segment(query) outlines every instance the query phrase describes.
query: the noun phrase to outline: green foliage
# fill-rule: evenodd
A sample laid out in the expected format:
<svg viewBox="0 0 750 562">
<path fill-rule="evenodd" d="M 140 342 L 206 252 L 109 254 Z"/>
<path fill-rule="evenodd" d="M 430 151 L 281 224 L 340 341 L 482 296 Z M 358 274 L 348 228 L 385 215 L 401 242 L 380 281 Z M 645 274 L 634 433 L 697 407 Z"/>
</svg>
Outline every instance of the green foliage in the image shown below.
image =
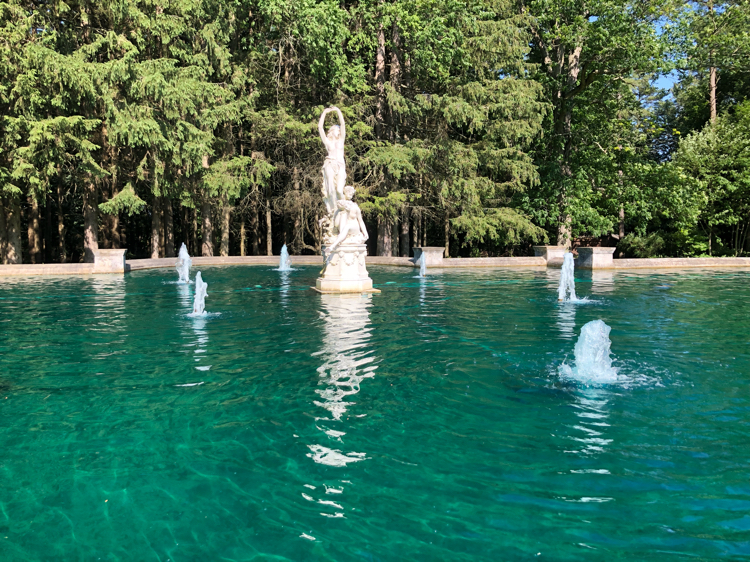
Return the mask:
<svg viewBox="0 0 750 562">
<path fill-rule="evenodd" d="M 737 255 L 745 248 L 745 237 L 739 234 L 747 229 L 746 225 L 750 216 L 750 101 L 739 105 L 734 115 L 725 115 L 714 124 L 708 124 L 703 130 L 689 135 L 682 140 L 674 158 L 674 163 L 699 184 L 703 201 L 695 225 L 702 230 L 707 239 L 706 250 L 708 254 L 714 253 L 713 243 L 715 236 L 724 234 L 723 246 Z M 735 234 L 727 236 L 727 232 Z"/>
<path fill-rule="evenodd" d="M 747 108 L 750 13 L 747 1 L 681 4 L 673 1 L 451 0 L 263 0 L 143 2 L 132 0 L 39 2 L 0 0 L 0 193 L 50 202 L 80 240 L 83 194 L 94 185 L 105 231 L 118 217 L 128 221 L 128 241 L 145 246 L 158 228 L 158 201 L 173 201 L 183 235 L 209 211 L 236 207 L 232 220 L 254 222 L 256 243 L 265 209 L 285 230 L 282 236 L 294 251 L 318 251 L 323 148 L 317 135 L 317 120 L 323 108 L 336 104 L 345 114 L 347 172 L 365 216 L 383 232 L 405 219 L 442 245 L 446 222 L 462 253 L 510 253 L 529 244 L 569 236 L 618 236 L 622 226 L 631 245 L 655 232 L 664 240 L 664 253 L 747 253 L 750 222 L 747 152 Z M 712 129 L 707 122 L 707 67 L 719 67 L 719 120 Z M 677 67 L 682 74 L 671 99 L 651 85 L 657 73 Z"/>
<path fill-rule="evenodd" d="M 126 213 L 130 215 L 136 214 L 144 210 L 147 204 L 134 191 L 132 184 L 128 183 L 123 190 L 107 201 L 99 205 L 99 209 L 106 214 L 115 215 L 121 213 Z"/>
<path fill-rule="evenodd" d="M 652 258 L 661 257 L 666 244 L 662 236 L 657 233 L 652 233 L 646 236 L 638 236 L 634 232 L 624 237 L 617 246 L 625 258 Z"/>
</svg>

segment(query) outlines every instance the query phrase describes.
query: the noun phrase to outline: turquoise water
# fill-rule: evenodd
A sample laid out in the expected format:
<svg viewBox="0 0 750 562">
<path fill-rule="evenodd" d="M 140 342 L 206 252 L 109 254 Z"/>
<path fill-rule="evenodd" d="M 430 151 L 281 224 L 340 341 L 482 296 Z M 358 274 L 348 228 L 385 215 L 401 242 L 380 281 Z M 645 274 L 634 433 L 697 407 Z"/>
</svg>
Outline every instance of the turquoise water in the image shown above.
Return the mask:
<svg viewBox="0 0 750 562">
<path fill-rule="evenodd" d="M 577 274 L 577 293 L 593 300 L 582 306 L 556 303 L 557 270 L 476 270 L 432 272 L 426 280 L 415 279 L 413 269 L 370 267 L 382 295 L 349 297 L 321 296 L 311 291 L 318 268 L 299 268 L 287 274 L 260 267 L 202 268 L 208 287 L 207 318 L 189 318 L 192 288 L 176 285 L 172 270 L 139 271 L 123 277 L 3 279 L 0 295 L 0 560 L 308 561 L 691 560 L 750 559 L 750 274 L 743 271 L 714 272 Z M 556 369 L 571 357 L 581 325 L 599 317 L 612 327 L 612 351 L 621 381 L 596 388 L 560 379 Z"/>
</svg>

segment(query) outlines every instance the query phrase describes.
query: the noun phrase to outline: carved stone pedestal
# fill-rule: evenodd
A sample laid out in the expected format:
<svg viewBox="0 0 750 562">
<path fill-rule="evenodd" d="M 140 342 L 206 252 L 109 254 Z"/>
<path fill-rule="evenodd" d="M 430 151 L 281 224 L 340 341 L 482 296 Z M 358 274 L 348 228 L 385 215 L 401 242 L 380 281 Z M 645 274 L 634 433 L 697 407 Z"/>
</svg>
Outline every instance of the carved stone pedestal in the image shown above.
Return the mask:
<svg viewBox="0 0 750 562">
<path fill-rule="evenodd" d="M 580 247 L 577 249 L 578 257 L 575 261 L 575 267 L 583 269 L 605 269 L 614 267 L 613 258 L 613 254 L 616 248 L 608 247 Z"/>
<path fill-rule="evenodd" d="M 548 267 L 561 267 L 563 263 L 564 254 L 570 251 L 569 248 L 562 246 L 551 246 L 533 246 L 535 256 L 544 257 L 546 260 Z"/>
<path fill-rule="evenodd" d="M 125 273 L 126 249 L 98 249 L 94 251 L 94 261 L 92 273 L 96 274 L 105 273 Z"/>
<path fill-rule="evenodd" d="M 323 246 L 323 254 L 326 261 L 321 276 L 316 281 L 315 290 L 322 293 L 380 293 L 379 289 L 373 289 L 371 280 L 366 269 L 365 260 L 367 253 L 367 248 L 365 244 L 348 244 L 344 243 L 337 247 L 329 258 L 328 246 Z"/>
<path fill-rule="evenodd" d="M 441 246 L 439 247 L 413 247 L 412 249 L 414 258 L 413 259 L 414 267 L 419 267 L 419 261 L 423 253 L 425 257 L 425 267 L 441 267 L 443 263 L 445 248 Z"/>
</svg>

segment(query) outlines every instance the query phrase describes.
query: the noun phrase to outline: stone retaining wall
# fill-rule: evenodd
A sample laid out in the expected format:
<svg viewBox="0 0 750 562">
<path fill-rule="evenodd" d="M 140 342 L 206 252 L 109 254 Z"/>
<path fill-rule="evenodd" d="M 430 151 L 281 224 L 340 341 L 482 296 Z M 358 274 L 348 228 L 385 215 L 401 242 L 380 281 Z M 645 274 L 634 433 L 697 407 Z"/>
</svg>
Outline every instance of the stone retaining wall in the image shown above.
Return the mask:
<svg viewBox="0 0 750 562">
<path fill-rule="evenodd" d="M 595 263 L 591 269 L 627 270 L 632 269 L 703 268 L 750 267 L 750 257 L 743 258 L 657 258 L 635 259 L 613 259 L 607 263 Z M 101 266 L 105 261 L 100 260 L 99 265 L 88 263 L 0 265 L 0 276 L 75 275 L 89 275 L 99 273 L 123 273 L 123 268 L 117 269 L 117 260 L 112 259 L 112 265 L 105 269 Z M 530 257 L 458 258 L 443 258 L 440 265 L 433 268 L 522 267 L 560 267 L 553 258 L 548 262 L 545 256 Z M 192 257 L 193 267 L 232 265 L 261 266 L 278 266 L 279 256 L 258 256 L 202 257 Z M 176 258 L 126 260 L 124 272 L 158 268 L 175 268 Z M 367 265 L 380 266 L 417 267 L 411 258 L 397 257 L 367 256 Z M 292 265 L 322 266 L 321 256 L 290 256 Z"/>
<path fill-rule="evenodd" d="M 505 257 L 483 258 L 449 258 L 443 259 L 441 267 L 447 268 L 474 267 L 546 267 L 547 263 L 544 257 L 535 256 L 537 257 Z"/>
<path fill-rule="evenodd" d="M 452 258 L 442 259 L 441 264 L 435 268 L 485 267 L 508 267 L 525 266 L 544 267 L 546 263 L 543 257 L 502 257 L 500 258 Z M 277 266 L 279 262 L 279 256 L 232 256 L 228 257 L 192 257 L 192 267 L 224 265 L 256 265 Z M 176 258 L 162 258 L 158 259 L 149 259 L 127 260 L 126 265 L 126 271 L 160 268 L 171 268 L 175 266 Z M 401 257 L 367 256 L 367 265 L 409 267 L 417 267 L 411 258 Z M 322 256 L 305 255 L 303 256 L 290 256 L 291 266 L 298 265 L 322 266 Z"/>
<path fill-rule="evenodd" d="M 49 275 L 88 275 L 93 273 L 94 263 L 75 263 L 53 264 L 22 264 L 0 265 L 0 276 L 26 276 Z"/>
<path fill-rule="evenodd" d="M 744 258 L 721 257 L 717 258 L 655 258 L 633 259 L 614 259 L 612 263 L 612 268 L 617 269 L 645 269 L 668 268 L 692 268 L 699 267 L 703 268 L 708 267 L 714 268 L 735 267 L 750 267 L 750 258 Z"/>
</svg>

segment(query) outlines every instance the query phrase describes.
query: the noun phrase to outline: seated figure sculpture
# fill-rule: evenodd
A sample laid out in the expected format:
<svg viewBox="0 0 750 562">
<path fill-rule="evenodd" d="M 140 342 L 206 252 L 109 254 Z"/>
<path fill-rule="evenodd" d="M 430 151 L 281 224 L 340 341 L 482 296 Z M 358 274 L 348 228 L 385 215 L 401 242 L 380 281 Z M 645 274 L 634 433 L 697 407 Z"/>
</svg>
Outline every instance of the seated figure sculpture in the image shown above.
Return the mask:
<svg viewBox="0 0 750 562">
<path fill-rule="evenodd" d="M 337 208 L 333 217 L 335 239 L 328 250 L 331 255 L 339 245 L 346 241 L 357 244 L 361 244 L 367 241 L 369 237 L 367 231 L 362 215 L 361 211 L 356 203 L 352 201 L 355 191 L 352 186 L 345 186 L 343 191 L 344 195 L 344 199 L 340 199 L 336 202 Z"/>
</svg>

